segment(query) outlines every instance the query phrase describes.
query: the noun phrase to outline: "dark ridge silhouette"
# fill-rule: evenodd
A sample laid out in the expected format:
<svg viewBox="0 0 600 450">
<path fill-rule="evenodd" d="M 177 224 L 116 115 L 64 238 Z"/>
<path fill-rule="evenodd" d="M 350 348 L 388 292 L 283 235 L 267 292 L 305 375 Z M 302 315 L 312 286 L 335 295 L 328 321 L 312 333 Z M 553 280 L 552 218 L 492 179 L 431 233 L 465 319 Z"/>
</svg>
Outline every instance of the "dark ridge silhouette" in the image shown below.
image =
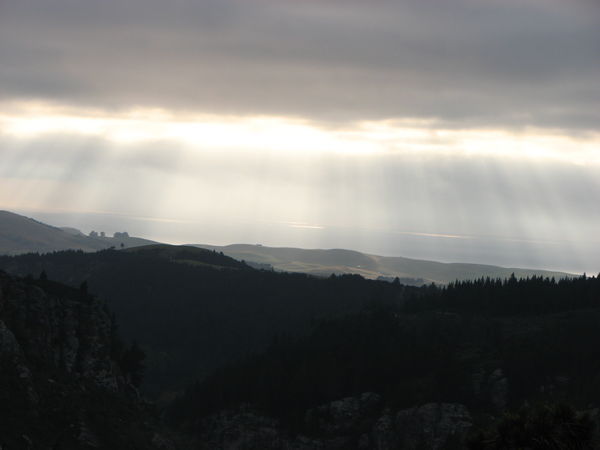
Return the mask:
<svg viewBox="0 0 600 450">
<path fill-rule="evenodd" d="M 473 444 L 484 442 L 483 448 L 526 448 L 518 446 L 493 447 L 486 439 L 499 433 L 502 439 L 514 439 L 522 445 L 542 436 L 556 437 L 550 426 L 517 439 L 515 435 L 523 424 L 517 420 L 506 422 L 493 431 L 495 417 L 507 408 L 517 409 L 524 404 L 565 402 L 578 410 L 589 410 L 600 406 L 600 361 L 597 345 L 600 337 L 600 278 L 584 277 L 560 281 L 538 278 L 519 280 L 512 276 L 507 280 L 482 280 L 452 284 L 446 288 L 430 287 L 406 292 L 406 302 L 397 304 L 372 304 L 358 313 L 321 321 L 308 336 L 296 338 L 281 335 L 265 352 L 221 368 L 208 377 L 191 385 L 169 410 L 171 421 L 182 430 L 198 433 L 189 425 L 214 421 L 214 415 L 251 405 L 258 413 L 281 421 L 281 429 L 319 439 L 337 437 L 354 443 L 342 448 L 358 448 L 358 437 L 340 436 L 307 419 L 331 402 L 343 399 L 357 399 L 372 391 L 382 398 L 379 406 L 362 418 L 363 428 L 371 434 L 385 411 L 403 411 L 420 405 L 441 404 L 466 406 L 473 416 L 473 435 L 483 426 L 484 439 L 473 439 Z M 590 441 L 596 423 L 591 423 L 575 437 L 564 436 L 556 442 L 570 442 L 575 446 L 555 448 L 596 448 L 597 441 Z M 552 409 L 547 418 L 561 422 L 554 412 L 566 410 Z M 578 447 L 572 439 L 582 439 L 588 447 Z M 537 412 L 529 420 L 538 424 L 541 420 Z M 346 400 L 349 409 L 358 400 Z M 335 421 L 328 415 L 318 421 Z"/>
<path fill-rule="evenodd" d="M 155 245 L 127 250 L 106 250 L 95 253 L 73 251 L 0 257 L 0 268 L 19 275 L 46 273 L 48 278 L 77 287 L 86 281 L 88 291 L 107 301 L 121 323 L 123 335 L 130 340 L 136 339 L 147 354 L 147 376 L 143 387 L 149 394 L 169 396 L 168 392 L 179 391 L 195 379 L 208 375 L 215 368 L 266 348 L 276 334 L 302 335 L 309 332 L 318 319 L 355 312 L 371 302 L 399 303 L 409 288 L 397 284 L 367 280 L 359 276 L 350 275 L 321 278 L 301 274 L 281 273 L 254 269 L 245 264 L 214 251 L 182 246 Z"/>
</svg>

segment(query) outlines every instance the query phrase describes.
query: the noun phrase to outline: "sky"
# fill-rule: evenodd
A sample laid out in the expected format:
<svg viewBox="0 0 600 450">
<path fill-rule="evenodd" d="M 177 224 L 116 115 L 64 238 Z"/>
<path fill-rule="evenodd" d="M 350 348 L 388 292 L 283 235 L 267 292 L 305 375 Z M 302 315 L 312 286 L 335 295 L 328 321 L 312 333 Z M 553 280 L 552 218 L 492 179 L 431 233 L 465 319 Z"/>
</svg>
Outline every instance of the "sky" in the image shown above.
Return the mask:
<svg viewBox="0 0 600 450">
<path fill-rule="evenodd" d="M 276 0 L 0 0 L 0 208 L 23 213 L 56 225 L 134 234 L 172 243 L 250 243 L 311 248 L 347 248 L 386 255 L 599 273 L 600 265 L 600 3 L 596 0 Z"/>
</svg>

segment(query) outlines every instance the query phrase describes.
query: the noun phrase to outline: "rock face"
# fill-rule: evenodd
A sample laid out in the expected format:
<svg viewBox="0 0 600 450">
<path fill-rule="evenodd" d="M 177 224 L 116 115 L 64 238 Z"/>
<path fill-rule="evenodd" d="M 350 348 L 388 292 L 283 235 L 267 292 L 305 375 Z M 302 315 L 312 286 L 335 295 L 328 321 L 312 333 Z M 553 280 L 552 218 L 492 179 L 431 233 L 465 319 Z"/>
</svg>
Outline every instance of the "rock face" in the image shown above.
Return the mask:
<svg viewBox="0 0 600 450">
<path fill-rule="evenodd" d="M 197 433 L 198 441 L 194 447 L 209 450 L 235 450 L 302 450 L 325 449 L 322 442 L 302 436 L 294 437 L 282 430 L 280 423 L 274 419 L 266 417 L 246 405 L 239 408 L 234 411 L 225 411 L 202 420 L 198 425 Z"/>
<path fill-rule="evenodd" d="M 367 431 L 370 425 L 370 419 L 378 412 L 381 402 L 381 398 L 377 393 L 367 392 L 359 396 L 355 397 L 349 397 L 331 402 L 308 411 L 305 419 L 309 428 L 327 436 L 336 436 L 354 434 L 359 431 Z"/>
<path fill-rule="evenodd" d="M 499 412 L 503 411 L 506 407 L 508 403 L 509 393 L 509 388 L 508 379 L 504 374 L 503 369 L 497 368 L 491 371 L 486 371 L 483 369 L 476 371 L 472 376 L 472 386 L 474 395 L 481 401 L 487 402 L 494 409 Z"/>
<path fill-rule="evenodd" d="M 305 421 L 306 429 L 310 431 L 307 435 L 293 435 L 285 431 L 277 420 L 262 415 L 248 406 L 210 416 L 197 424 L 198 448 L 217 450 L 326 450 L 366 449 L 387 450 L 435 450 L 464 448 L 465 437 L 472 424 L 468 410 L 461 404 L 431 403 L 413 408 L 396 411 L 381 410 L 382 401 L 379 395 L 372 393 L 364 393 L 360 396 L 341 399 L 307 411 Z"/>
<path fill-rule="evenodd" d="M 110 316 L 102 304 L 85 293 L 50 281 L 17 280 L 0 271 L 0 449 L 25 449 L 160 448 L 152 443 L 156 438 L 148 408 L 138 397 L 134 388 L 124 381 L 117 363 L 111 357 L 112 337 Z"/>
<path fill-rule="evenodd" d="M 386 414 L 380 418 L 374 428 L 374 448 L 381 450 L 395 449 L 399 448 L 406 449 L 427 449 L 436 450 L 450 447 L 461 448 L 466 434 L 472 425 L 470 413 L 462 404 L 430 403 L 418 407 L 402 410 L 394 414 Z"/>
</svg>

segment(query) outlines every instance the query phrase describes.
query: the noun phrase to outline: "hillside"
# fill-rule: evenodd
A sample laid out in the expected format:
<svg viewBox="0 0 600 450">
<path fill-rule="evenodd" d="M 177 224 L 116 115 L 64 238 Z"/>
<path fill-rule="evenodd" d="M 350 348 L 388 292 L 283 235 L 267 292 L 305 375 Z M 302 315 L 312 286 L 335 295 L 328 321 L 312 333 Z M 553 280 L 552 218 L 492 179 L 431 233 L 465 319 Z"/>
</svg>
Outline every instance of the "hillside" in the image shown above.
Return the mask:
<svg viewBox="0 0 600 450">
<path fill-rule="evenodd" d="M 499 278 L 507 278 L 513 273 L 519 278 L 538 276 L 561 278 L 571 275 L 566 273 L 532 269 L 508 268 L 489 265 L 458 263 L 444 263 L 400 257 L 389 257 L 367 254 L 349 250 L 337 249 L 309 249 L 274 247 L 255 245 L 237 244 L 225 246 L 215 246 L 198 244 L 199 247 L 216 250 L 239 260 L 244 260 L 250 264 L 255 263 L 271 266 L 276 270 L 292 272 L 300 272 L 325 276 L 332 274 L 350 273 L 359 274 L 366 278 L 375 279 L 381 277 L 388 279 L 399 278 L 402 283 L 412 285 L 420 285 L 430 283 L 445 284 L 458 280 L 477 279 L 482 277 Z"/>
<path fill-rule="evenodd" d="M 574 278 L 557 281 L 546 278 L 471 281 L 419 288 L 370 280 L 354 275 L 319 277 L 254 269 L 217 251 L 183 246 L 153 245 L 123 251 L 105 250 L 94 253 L 79 251 L 0 256 L 0 267 L 20 275 L 35 274 L 20 281 L 0 276 L 0 354 L 3 369 L 0 397 L 9 407 L 0 436 L 56 442 L 54 431 L 71 422 L 79 432 L 64 434 L 68 440 L 91 435 L 98 441 L 115 443 L 98 448 L 152 448 L 144 445 L 120 446 L 135 439 L 148 440 L 157 426 L 144 410 L 119 393 L 109 398 L 93 381 L 124 383 L 122 348 L 109 340 L 115 331 L 113 319 L 91 293 L 106 301 L 117 314 L 122 336 L 138 342 L 147 355 L 145 393 L 159 400 L 186 449 L 246 448 L 250 450 L 302 449 L 423 448 L 441 449 L 462 448 L 478 429 L 493 434 L 496 419 L 506 410 L 541 401 L 565 401 L 580 411 L 600 406 L 597 385 L 600 370 L 597 355 L 600 285 L 598 278 Z M 28 378 L 19 378 L 20 361 L 31 364 L 30 373 L 42 373 L 30 382 L 42 403 L 27 403 Z M 51 409 L 56 398 L 82 415 Z M 31 411 L 38 411 L 35 419 L 26 420 Z M 71 288 L 50 280 L 65 280 Z"/>
<path fill-rule="evenodd" d="M 348 275 L 330 278 L 318 278 L 305 275 L 256 270 L 238 261 L 214 251 L 182 246 L 155 245 L 122 251 L 106 250 L 93 253 L 69 251 L 38 255 L 0 256 L 0 269 L 23 276 L 45 272 L 49 278 L 78 288 L 85 280 L 91 292 L 106 300 L 119 319 L 124 336 L 129 339 L 137 339 L 148 354 L 146 392 L 156 396 L 179 390 L 194 379 L 201 378 L 217 367 L 262 350 L 278 335 L 301 335 L 308 332 L 317 319 L 355 312 L 374 300 L 393 304 L 401 299 L 406 288 L 390 283 L 379 282 Z"/>
<path fill-rule="evenodd" d="M 242 448 L 269 450 L 287 448 L 347 450 L 372 449 L 492 450 L 505 449 L 600 449 L 597 432 L 600 366 L 597 343 L 600 338 L 600 278 L 579 277 L 560 281 L 538 278 L 522 280 L 460 282 L 444 288 L 433 287 L 419 290 L 419 295 L 402 306 L 379 306 L 319 323 L 308 336 L 297 339 L 279 339 L 267 351 L 221 369 L 192 386 L 170 408 L 171 421 L 183 430 L 197 435 L 197 449 Z"/>
<path fill-rule="evenodd" d="M 51 226 L 27 217 L 6 211 L 0 211 L 0 254 L 19 254 L 33 252 L 40 253 L 72 249 L 89 252 L 109 248 L 113 246 L 118 247 L 122 244 L 125 248 L 154 243 L 148 240 L 126 236 L 114 237 L 96 237 L 86 236 L 78 230 L 73 228 L 59 228 Z"/>
<path fill-rule="evenodd" d="M 195 266 L 220 269 L 250 269 L 247 265 L 223 254 L 199 248 L 187 246 L 174 246 L 166 244 L 155 244 L 135 247 L 124 250 L 126 252 L 145 257 L 153 257 L 167 260 L 171 262 L 180 263 Z"/>
<path fill-rule="evenodd" d="M 140 398 L 130 380 L 122 350 L 113 321 L 104 304 L 80 289 L 74 289 L 49 280 L 17 279 L 0 271 L 0 402 L 0 447 L 8 449 L 116 449 L 163 449 L 157 418 Z"/>
<path fill-rule="evenodd" d="M 112 448 L 151 448 L 147 446 L 118 447 L 122 441 L 150 438 L 153 420 L 127 399 L 109 398 L 92 386 L 97 373 L 123 384 L 123 358 L 106 347 L 124 349 L 109 342 L 115 331 L 114 321 L 89 292 L 105 300 L 116 313 L 123 337 L 137 341 L 146 354 L 146 381 L 141 390 L 167 407 L 165 414 L 189 449 L 246 448 L 250 450 L 302 449 L 423 448 L 441 449 L 461 448 L 481 430 L 486 434 L 482 444 L 493 442 L 495 421 L 508 409 L 515 410 L 524 404 L 567 401 L 577 418 L 585 419 L 579 412 L 600 406 L 597 384 L 600 374 L 597 352 L 600 288 L 599 278 L 572 278 L 559 281 L 538 277 L 521 280 L 511 277 L 504 281 L 487 279 L 416 288 L 349 275 L 321 277 L 256 269 L 214 250 L 183 246 L 153 245 L 120 251 L 112 249 L 97 252 L 69 251 L 0 257 L 0 268 L 28 277 L 15 283 L 8 276 L 0 291 L 0 317 L 12 335 L 0 330 L 0 350 L 4 349 L 2 399 L 8 398 L 11 415 L 0 433 L 17 439 L 22 434 L 52 443 L 57 437 L 46 432 L 64 426 L 63 418 L 83 430 L 75 436 L 92 434 L 100 440 L 119 439 Z M 82 418 L 59 410 L 55 415 L 50 400 L 39 407 L 43 418 L 27 422 L 21 404 L 29 408 L 19 377 L 13 334 L 30 364 L 43 375 L 33 380 L 35 392 L 52 399 L 67 392 L 67 403 L 76 411 L 86 411 Z M 70 366 L 84 386 L 71 392 Z M 42 430 L 20 431 L 28 423 L 42 424 Z M 71 288 L 50 280 L 67 282 Z"/>
<path fill-rule="evenodd" d="M 328 276 L 332 274 L 358 274 L 366 278 L 391 281 L 398 276 L 401 283 L 416 286 L 432 283 L 445 284 L 458 280 L 476 279 L 481 277 L 500 278 L 507 278 L 513 273 L 519 278 L 537 275 L 547 277 L 563 278 L 571 274 L 534 269 L 508 268 L 489 265 L 458 263 L 444 263 L 400 257 L 388 257 L 363 253 L 357 251 L 341 249 L 305 249 L 242 244 L 219 246 L 199 244 L 194 247 L 214 250 L 259 269 L 274 269 L 279 271 L 305 273 L 320 276 Z M 0 211 L 0 254 L 14 255 L 32 252 L 41 253 L 64 250 L 79 250 L 90 252 L 111 248 L 130 248 L 158 244 L 154 241 L 130 236 L 126 233 L 116 233 L 114 238 L 96 233 L 92 236 L 85 235 L 78 229 L 67 227 L 57 228 L 24 216 L 5 211 Z"/>
</svg>

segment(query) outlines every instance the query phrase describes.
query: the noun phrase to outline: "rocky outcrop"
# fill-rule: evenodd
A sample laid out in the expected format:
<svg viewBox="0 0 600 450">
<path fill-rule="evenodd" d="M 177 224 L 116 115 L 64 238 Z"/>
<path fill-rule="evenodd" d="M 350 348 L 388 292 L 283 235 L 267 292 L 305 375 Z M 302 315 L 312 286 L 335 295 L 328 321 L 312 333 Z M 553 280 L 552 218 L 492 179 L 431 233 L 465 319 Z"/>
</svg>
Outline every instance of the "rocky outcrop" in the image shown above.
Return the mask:
<svg viewBox="0 0 600 450">
<path fill-rule="evenodd" d="M 434 450 L 464 448 L 465 437 L 472 424 L 468 410 L 461 404 L 431 403 L 413 408 L 394 411 L 387 409 L 381 412 L 382 400 L 376 393 L 364 393 L 359 396 L 341 399 L 307 411 L 304 426 L 305 434 L 289 434 L 278 420 L 266 417 L 247 405 L 233 411 L 228 411 L 213 415 L 199 422 L 195 431 L 199 438 L 196 444 L 197 448 L 216 450 L 314 450 L 371 449 L 382 450 L 411 449 Z"/>
<path fill-rule="evenodd" d="M 193 447 L 208 450 L 315 450 L 325 449 L 322 442 L 303 436 L 293 436 L 285 431 L 278 420 L 264 416 L 249 406 L 245 405 L 233 411 L 225 411 L 211 416 L 199 422 L 195 435 L 199 438 Z"/>
<path fill-rule="evenodd" d="M 151 442 L 156 440 L 153 419 L 148 406 L 140 400 L 136 390 L 124 380 L 118 365 L 112 358 L 113 336 L 110 317 L 103 304 L 82 291 L 48 281 L 19 280 L 0 272 L 0 449 L 80 449 L 161 448 Z"/>
<path fill-rule="evenodd" d="M 37 285 L 15 282 L 4 275 L 0 280 L 1 295 L 0 300 L 0 319 L 14 334 L 17 349 L 28 362 L 32 369 L 55 371 L 94 383 L 109 390 L 116 391 L 118 387 L 118 373 L 111 358 L 111 324 L 110 319 L 102 304 L 83 293 L 75 290 L 64 289 L 69 297 L 50 295 Z M 47 282 L 49 286 L 58 286 L 54 283 Z"/>
<path fill-rule="evenodd" d="M 399 411 L 395 414 L 388 413 L 383 415 L 377 422 L 372 433 L 374 445 L 370 448 L 381 450 L 388 450 L 401 448 L 409 450 L 416 449 L 429 449 L 434 450 L 443 449 L 452 445 L 461 448 L 467 432 L 472 425 L 471 417 L 465 406 L 459 404 L 439 403 L 430 403 L 421 406 Z"/>
<path fill-rule="evenodd" d="M 506 407 L 508 403 L 509 391 L 508 379 L 501 368 L 497 368 L 491 371 L 487 371 L 482 368 L 472 374 L 472 385 L 473 393 L 480 402 L 485 402 L 490 405 L 493 409 L 499 412 L 503 411 Z"/>
<path fill-rule="evenodd" d="M 381 402 L 381 398 L 377 393 L 367 392 L 359 396 L 340 399 L 307 411 L 305 420 L 309 428 L 319 434 L 330 436 L 336 436 L 354 434 L 359 431 L 367 431 L 370 426 L 370 419 L 379 412 Z"/>
</svg>

